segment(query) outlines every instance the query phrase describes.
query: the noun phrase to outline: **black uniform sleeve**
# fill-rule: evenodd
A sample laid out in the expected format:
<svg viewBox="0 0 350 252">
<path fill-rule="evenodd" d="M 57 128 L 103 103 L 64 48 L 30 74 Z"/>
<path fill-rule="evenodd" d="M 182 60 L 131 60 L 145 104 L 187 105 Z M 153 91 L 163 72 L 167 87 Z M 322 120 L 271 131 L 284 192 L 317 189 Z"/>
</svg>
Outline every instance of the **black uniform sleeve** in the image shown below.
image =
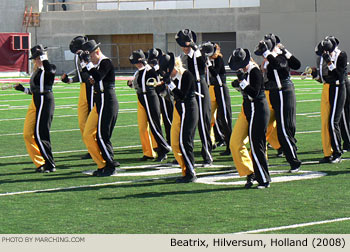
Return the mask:
<svg viewBox="0 0 350 252">
<path fill-rule="evenodd" d="M 197 61 L 198 69 L 205 69 L 206 65 L 206 56 L 202 55 L 198 57 L 196 57 Z"/>
<path fill-rule="evenodd" d="M 343 75 L 344 77 L 345 70 L 347 66 L 347 56 L 346 52 L 342 51 L 339 55 L 337 61 L 336 68 L 331 71 L 330 72 L 335 75 L 336 75 L 337 80 L 343 81 Z"/>
<path fill-rule="evenodd" d="M 224 62 L 221 56 L 218 56 L 215 60 L 215 68 L 218 74 L 223 75 L 221 74 L 226 74 L 226 72 Z"/>
<path fill-rule="evenodd" d="M 193 76 L 190 72 L 186 70 L 183 74 L 183 75 L 181 79 L 181 87 L 179 90 L 177 87 L 172 90 L 173 93 L 182 100 L 186 99 L 187 96 L 193 88 L 195 84 L 195 80 Z"/>
<path fill-rule="evenodd" d="M 52 64 L 49 64 L 51 63 L 47 60 L 44 60 L 42 61 L 45 72 L 46 73 L 55 75 L 56 71 L 56 66 Z"/>
<path fill-rule="evenodd" d="M 146 76 L 146 81 L 151 78 L 153 78 L 157 79 L 158 76 L 156 71 L 152 68 L 151 69 L 147 71 Z"/>
<path fill-rule="evenodd" d="M 111 69 L 113 69 L 113 66 L 110 60 L 108 59 L 104 59 L 100 62 L 100 66 L 99 69 L 95 68 L 91 68 L 88 72 L 93 78 L 96 81 L 94 82 L 99 82 L 99 81 L 104 79 Z"/>
<path fill-rule="evenodd" d="M 294 70 L 298 70 L 301 66 L 301 62 L 293 55 L 290 57 L 291 58 L 287 60 L 288 62 L 289 67 Z"/>
<path fill-rule="evenodd" d="M 245 87 L 244 92 L 248 94 L 249 96 L 253 98 L 257 97 L 260 92 L 261 89 L 263 84 L 263 77 L 261 71 L 257 68 L 253 68 L 250 73 L 249 79 L 251 84 Z"/>
</svg>

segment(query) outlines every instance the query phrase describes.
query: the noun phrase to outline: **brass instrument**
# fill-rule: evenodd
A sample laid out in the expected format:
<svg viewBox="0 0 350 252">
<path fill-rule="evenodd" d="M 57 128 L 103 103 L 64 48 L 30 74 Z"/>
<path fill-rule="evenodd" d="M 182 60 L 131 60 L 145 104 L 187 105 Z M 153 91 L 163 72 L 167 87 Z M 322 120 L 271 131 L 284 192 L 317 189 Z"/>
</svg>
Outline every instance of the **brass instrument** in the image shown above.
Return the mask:
<svg viewBox="0 0 350 252">
<path fill-rule="evenodd" d="M 163 83 L 162 81 L 158 82 L 159 81 L 155 78 L 149 78 L 148 80 L 147 78 L 146 85 L 148 86 L 152 86 L 154 87 L 162 85 Z"/>
<path fill-rule="evenodd" d="M 149 86 L 151 86 L 156 87 L 164 84 L 164 82 L 163 81 L 157 82 L 159 81 L 155 78 L 150 78 L 146 81 L 146 85 Z M 204 95 L 197 92 L 194 92 L 196 95 L 201 97 L 204 98 Z"/>
<path fill-rule="evenodd" d="M 5 90 L 14 88 L 15 85 L 11 84 L 6 84 L 8 85 L 1 85 L 1 90 Z"/>
<path fill-rule="evenodd" d="M 313 69 L 309 66 L 306 66 L 305 70 L 304 71 L 301 75 L 301 79 L 303 80 L 307 78 L 308 77 L 313 77 L 311 76 L 312 70 Z"/>
</svg>

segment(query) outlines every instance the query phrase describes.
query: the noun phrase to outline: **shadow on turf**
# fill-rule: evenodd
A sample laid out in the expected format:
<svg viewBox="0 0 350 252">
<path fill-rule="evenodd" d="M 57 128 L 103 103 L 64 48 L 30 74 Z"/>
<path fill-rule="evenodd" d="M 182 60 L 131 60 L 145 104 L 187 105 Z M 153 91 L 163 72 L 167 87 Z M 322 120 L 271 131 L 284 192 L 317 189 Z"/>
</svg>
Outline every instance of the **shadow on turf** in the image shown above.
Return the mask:
<svg viewBox="0 0 350 252">
<path fill-rule="evenodd" d="M 24 164 L 22 165 L 32 164 L 32 162 L 30 161 L 27 161 L 23 162 L 12 162 L 0 163 L 0 166 L 9 166 L 16 165 L 20 165 Z"/>
<path fill-rule="evenodd" d="M 137 194 L 132 194 L 120 197 L 110 197 L 100 198 L 100 200 L 116 200 L 120 199 L 139 198 L 141 199 L 146 198 L 151 198 L 169 196 L 195 194 L 207 193 L 216 192 L 223 192 L 228 191 L 230 192 L 240 190 L 248 190 L 243 187 L 227 187 L 223 188 L 208 189 L 196 190 L 185 190 L 179 191 L 181 190 L 162 192 L 149 192 Z"/>
<path fill-rule="evenodd" d="M 75 179 L 84 178 L 86 179 L 86 175 L 84 175 L 83 174 L 79 171 L 75 172 L 73 172 L 66 174 L 56 174 L 50 173 L 46 174 L 42 174 L 43 176 L 42 178 L 28 179 L 10 180 L 1 180 L 0 183 L 3 184 L 25 183 L 32 182 L 40 182 L 55 181 L 71 179 Z M 62 175 L 72 175 L 74 174 L 82 174 L 82 175 L 78 175 L 73 177 L 62 176 Z M 57 176 L 61 176 L 60 178 Z"/>
<path fill-rule="evenodd" d="M 68 161 L 73 160 L 81 160 L 82 155 L 83 156 L 88 152 L 86 151 L 81 151 L 81 152 L 74 154 L 72 154 L 61 156 L 63 154 L 55 155 L 55 160 L 64 160 Z M 140 154 L 140 158 L 141 158 L 143 154 L 141 149 L 124 149 L 122 150 L 114 151 L 115 159 L 119 161 L 118 157 L 121 155 L 129 155 L 127 154 L 133 155 L 139 152 Z M 133 162 L 135 159 L 134 157 Z"/>
</svg>

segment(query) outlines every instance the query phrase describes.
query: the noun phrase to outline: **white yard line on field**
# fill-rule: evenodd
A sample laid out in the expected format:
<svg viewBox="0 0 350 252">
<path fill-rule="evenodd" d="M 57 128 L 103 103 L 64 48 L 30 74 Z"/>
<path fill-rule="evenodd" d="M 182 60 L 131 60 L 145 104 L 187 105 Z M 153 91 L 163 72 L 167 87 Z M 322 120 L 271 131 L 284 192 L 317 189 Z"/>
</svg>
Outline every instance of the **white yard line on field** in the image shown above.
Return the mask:
<svg viewBox="0 0 350 252">
<path fill-rule="evenodd" d="M 328 220 L 312 222 L 306 223 L 296 224 L 285 226 L 276 227 L 261 229 L 247 231 L 234 233 L 235 234 L 247 234 L 258 233 L 275 231 L 289 229 L 293 229 L 303 227 L 318 225 L 332 223 L 336 222 L 349 221 L 350 219 L 350 217 L 343 217 L 345 218 L 340 218 Z"/>
<path fill-rule="evenodd" d="M 84 149 L 80 150 L 73 150 L 63 151 L 53 152 L 53 154 L 60 154 L 69 153 L 86 152 L 87 150 L 88 149 Z M 113 147 L 114 150 L 121 149 L 125 149 L 138 148 L 142 146 L 140 145 L 130 145 L 132 146 L 127 146 Z M 0 159 L 14 158 L 25 157 L 30 156 L 27 154 L 23 154 L 19 155 L 5 156 L 0 156 Z"/>
<path fill-rule="evenodd" d="M 25 120 L 25 118 L 11 118 L 7 119 L 0 119 L 0 123 L 2 121 L 14 121 L 21 120 Z M 79 115 L 56 115 L 53 117 L 57 118 L 61 118 L 72 117 L 76 117 Z"/>
<path fill-rule="evenodd" d="M 63 130 L 51 130 L 50 133 L 54 133 L 67 132 L 71 132 L 78 131 L 81 129 L 67 129 Z M 0 138 L 2 136 L 12 136 L 21 135 L 24 133 L 20 132 L 18 133 L 12 133 L 4 134 L 0 134 Z M 127 125 L 119 126 L 115 126 L 115 128 L 126 128 L 133 127 L 137 127 L 139 126 L 135 124 L 133 125 Z"/>
</svg>

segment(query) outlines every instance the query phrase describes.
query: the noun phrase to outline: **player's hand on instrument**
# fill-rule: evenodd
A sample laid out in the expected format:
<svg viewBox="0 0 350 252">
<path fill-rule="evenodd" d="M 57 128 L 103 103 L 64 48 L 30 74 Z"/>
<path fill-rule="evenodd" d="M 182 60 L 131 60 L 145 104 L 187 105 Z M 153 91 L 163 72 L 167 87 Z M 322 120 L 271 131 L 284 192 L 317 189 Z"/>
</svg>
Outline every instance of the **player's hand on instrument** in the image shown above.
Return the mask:
<svg viewBox="0 0 350 252">
<path fill-rule="evenodd" d="M 244 80 L 244 74 L 245 74 L 243 70 L 241 69 L 239 69 L 236 74 L 239 82 Z"/>
<path fill-rule="evenodd" d="M 131 89 L 132 88 L 133 82 L 132 80 L 127 80 L 127 87 L 128 85 Z"/>
<path fill-rule="evenodd" d="M 328 54 L 330 53 L 324 52 L 322 55 L 323 58 L 326 63 L 329 64 L 331 63 L 331 56 Z"/>
<path fill-rule="evenodd" d="M 190 47 L 195 51 L 199 50 L 198 49 L 198 47 L 193 41 L 192 39 L 190 42 L 186 42 L 186 45 Z"/>
<path fill-rule="evenodd" d="M 89 51 L 82 51 L 81 53 L 80 51 L 79 58 L 86 63 L 89 63 L 90 61 L 91 60 Z"/>
<path fill-rule="evenodd" d="M 61 77 L 62 82 L 67 83 L 69 83 L 69 79 L 67 74 L 65 72 Z"/>
<path fill-rule="evenodd" d="M 20 91 L 24 92 L 25 89 L 23 85 L 19 83 L 18 83 L 14 85 L 14 89 Z"/>
<path fill-rule="evenodd" d="M 232 87 L 236 89 L 236 90 L 240 92 L 242 90 L 240 88 L 238 79 L 235 80 L 231 82 Z"/>
</svg>

